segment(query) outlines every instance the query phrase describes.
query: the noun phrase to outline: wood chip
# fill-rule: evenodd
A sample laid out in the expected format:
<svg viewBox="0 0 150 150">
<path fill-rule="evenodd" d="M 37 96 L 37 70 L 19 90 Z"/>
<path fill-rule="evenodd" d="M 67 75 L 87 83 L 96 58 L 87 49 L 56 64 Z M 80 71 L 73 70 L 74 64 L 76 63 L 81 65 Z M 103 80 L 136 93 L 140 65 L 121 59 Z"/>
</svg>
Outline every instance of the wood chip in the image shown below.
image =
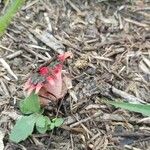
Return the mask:
<svg viewBox="0 0 150 150">
<path fill-rule="evenodd" d="M 11 54 L 6 56 L 7 59 L 12 59 L 22 54 L 23 53 L 20 49 L 19 51 L 17 51 Z"/>
<path fill-rule="evenodd" d="M 146 28 L 150 27 L 149 25 L 144 23 L 138 22 L 134 20 L 128 18 L 124 18 L 124 20 L 128 22 L 136 25 L 142 27 Z"/>
<path fill-rule="evenodd" d="M 1 78 L 0 80 L 1 86 L 3 90 L 4 94 L 4 95 L 9 96 L 10 96 L 9 92 L 5 84 Z"/>
<path fill-rule="evenodd" d="M 11 76 L 13 76 L 17 81 L 18 79 L 18 78 L 11 69 L 7 62 L 2 58 L 0 58 L 0 61 L 3 66 L 8 72 Z"/>
<path fill-rule="evenodd" d="M 0 150 L 3 150 L 4 148 L 3 137 L 4 139 L 4 132 L 3 134 L 2 129 L 0 129 Z"/>
<path fill-rule="evenodd" d="M 81 11 L 74 3 L 69 0 L 65 0 L 69 3 L 67 4 L 71 4 L 70 5 L 78 14 L 79 15 L 84 16 L 84 13 L 82 12 Z"/>
<path fill-rule="evenodd" d="M 142 56 L 143 60 L 148 67 L 150 68 L 150 59 L 145 58 L 147 57 Z"/>
<path fill-rule="evenodd" d="M 30 28 L 30 32 L 34 34 L 38 39 L 51 48 L 59 54 L 65 53 L 64 52 L 64 50 L 65 48 L 60 41 L 59 41 L 50 33 L 46 31 L 41 32 L 43 31 L 39 31 L 31 30 Z"/>
<path fill-rule="evenodd" d="M 137 103 L 135 104 L 140 103 L 147 103 L 141 99 L 129 94 L 114 87 L 112 87 L 112 92 L 116 95 L 121 96 L 119 97 L 126 99 L 128 102 L 133 103 Z"/>
</svg>

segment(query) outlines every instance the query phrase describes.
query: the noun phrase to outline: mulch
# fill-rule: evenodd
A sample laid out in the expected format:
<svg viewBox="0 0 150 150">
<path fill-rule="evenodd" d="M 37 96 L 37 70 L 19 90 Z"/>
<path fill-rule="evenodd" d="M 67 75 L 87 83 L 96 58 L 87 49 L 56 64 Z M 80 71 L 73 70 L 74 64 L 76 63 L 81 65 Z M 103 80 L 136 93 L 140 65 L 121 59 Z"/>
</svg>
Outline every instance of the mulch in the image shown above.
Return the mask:
<svg viewBox="0 0 150 150">
<path fill-rule="evenodd" d="M 148 103 L 150 102 L 150 2 L 147 0 L 129 0 L 125 1 L 105 0 L 61 0 L 44 0 L 40 1 L 36 0 L 28 0 L 23 8 L 15 17 L 13 21 L 0 41 L 0 129 L 3 130 L 5 150 L 45 150 L 47 149 L 54 150 L 118 150 L 127 149 L 146 150 L 150 149 L 150 134 L 149 119 L 142 120 L 144 117 L 140 114 L 131 112 L 121 109 L 117 109 L 103 102 L 104 99 L 114 100 L 120 98 L 122 101 Z M 20 101 L 24 98 L 23 87 L 30 75 L 36 68 L 55 56 L 66 51 L 71 51 L 73 54 L 73 58 L 67 60 L 64 69 L 68 71 L 72 80 L 72 87 L 61 101 L 50 105 L 45 108 L 45 111 L 48 116 L 53 117 L 57 115 L 65 119 L 64 124 L 59 128 L 45 134 L 39 134 L 35 132 L 26 140 L 18 144 L 12 143 L 9 139 L 9 134 L 16 120 L 21 115 L 18 105 Z M 4 7 L 0 3 L 0 9 Z"/>
</svg>

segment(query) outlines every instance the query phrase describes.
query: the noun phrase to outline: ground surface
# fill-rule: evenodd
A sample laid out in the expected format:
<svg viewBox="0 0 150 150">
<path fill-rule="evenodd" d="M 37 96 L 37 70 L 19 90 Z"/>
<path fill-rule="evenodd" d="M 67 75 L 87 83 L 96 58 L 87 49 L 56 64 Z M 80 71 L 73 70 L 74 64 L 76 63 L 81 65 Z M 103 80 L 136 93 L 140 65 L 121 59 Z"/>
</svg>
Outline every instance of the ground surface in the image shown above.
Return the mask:
<svg viewBox="0 0 150 150">
<path fill-rule="evenodd" d="M 21 11 L 17 15 L 0 42 L 0 54 L 10 67 L 13 72 L 8 71 L 5 67 L 0 64 L 0 127 L 5 135 L 4 138 L 5 150 L 43 150 L 47 149 L 56 150 L 105 150 L 133 149 L 144 150 L 150 149 L 150 130 L 148 122 L 139 122 L 143 117 L 141 114 L 133 113 L 120 109 L 116 109 L 103 103 L 102 99 L 107 98 L 111 100 L 118 98 L 129 101 L 129 99 L 137 101 L 141 100 L 146 102 L 150 102 L 150 8 L 150 4 L 148 0 L 115 1 L 99 0 L 78 0 L 74 1 L 66 0 L 43 0 L 41 1 L 35 0 L 33 1 L 28 1 Z M 58 116 L 65 118 L 65 122 L 63 126 L 55 130 L 51 133 L 43 134 L 34 134 L 25 141 L 19 144 L 15 144 L 9 141 L 8 136 L 20 112 L 18 108 L 18 103 L 23 97 L 23 86 L 32 71 L 38 66 L 42 64 L 50 58 L 62 51 L 71 51 L 75 56 L 66 63 L 65 68 L 71 75 L 73 87 L 68 93 L 64 99 L 61 107 L 59 111 Z M 59 104 L 55 104 L 55 107 L 49 106 L 46 111 L 47 115 L 52 117 L 56 115 Z"/>
</svg>

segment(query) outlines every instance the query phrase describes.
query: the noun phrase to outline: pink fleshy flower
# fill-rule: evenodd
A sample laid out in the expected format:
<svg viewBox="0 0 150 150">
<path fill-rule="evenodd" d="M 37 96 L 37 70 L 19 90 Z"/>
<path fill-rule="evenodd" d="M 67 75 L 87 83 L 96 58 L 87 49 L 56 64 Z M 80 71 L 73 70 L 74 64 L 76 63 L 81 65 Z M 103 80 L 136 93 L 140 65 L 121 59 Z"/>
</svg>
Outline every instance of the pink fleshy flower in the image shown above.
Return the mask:
<svg viewBox="0 0 150 150">
<path fill-rule="evenodd" d="M 61 92 L 64 90 L 63 84 L 63 80 L 62 71 L 63 63 L 65 60 L 67 58 L 73 55 L 69 52 L 66 52 L 66 53 L 59 55 L 58 54 L 57 61 L 58 61 L 56 65 L 52 67 L 48 66 L 39 68 L 38 72 L 34 73 L 28 80 L 25 84 L 24 90 L 25 90 L 28 96 L 33 92 L 34 92 L 39 95 L 41 104 L 43 105 L 47 105 L 49 102 L 49 100 L 57 100 L 63 97 L 65 93 Z"/>
</svg>

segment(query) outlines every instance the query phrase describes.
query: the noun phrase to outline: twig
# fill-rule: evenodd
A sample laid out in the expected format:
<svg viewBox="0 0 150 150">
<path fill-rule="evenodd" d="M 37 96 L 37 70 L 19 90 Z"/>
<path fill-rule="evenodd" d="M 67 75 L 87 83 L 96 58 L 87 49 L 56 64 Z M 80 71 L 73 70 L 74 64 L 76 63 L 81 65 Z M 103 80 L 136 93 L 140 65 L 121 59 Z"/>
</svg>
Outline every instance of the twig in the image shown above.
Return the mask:
<svg viewBox="0 0 150 150">
<path fill-rule="evenodd" d="M 141 100 L 141 99 L 129 94 L 114 87 L 112 87 L 112 92 L 117 95 L 121 97 L 122 98 L 126 99 L 128 102 L 137 103 L 147 103 L 145 101 Z"/>
<path fill-rule="evenodd" d="M 113 62 L 113 60 L 112 59 L 101 56 L 98 56 L 90 55 L 94 58 L 100 60 L 108 61 Z"/>
<path fill-rule="evenodd" d="M 6 86 L 2 80 L 0 80 L 1 85 L 5 94 L 5 95 L 10 96 L 9 92 Z"/>
<path fill-rule="evenodd" d="M 74 133 L 80 133 L 84 134 L 84 132 L 82 128 L 72 128 L 66 125 L 62 125 L 60 128 Z"/>
<path fill-rule="evenodd" d="M 5 69 L 7 70 L 9 74 L 13 76 L 17 81 L 18 79 L 18 78 L 13 72 L 10 67 L 7 63 L 3 58 L 0 58 L 0 61 Z"/>
<path fill-rule="evenodd" d="M 70 134 L 70 138 L 72 150 L 74 149 L 74 144 L 72 134 Z"/>
<path fill-rule="evenodd" d="M 32 2 L 28 4 L 21 9 L 24 10 L 28 9 L 39 1 L 40 0 L 33 0 L 35 1 L 30 1 Z"/>
<path fill-rule="evenodd" d="M 47 48 L 36 45 L 30 44 L 25 44 L 26 46 L 37 49 L 47 51 L 49 52 L 49 49 Z"/>
<path fill-rule="evenodd" d="M 79 51 L 81 50 L 75 45 L 69 41 L 65 39 L 64 38 L 59 36 L 59 35 L 56 36 L 57 38 L 58 39 L 65 45 L 69 47 L 71 47 Z"/>
<path fill-rule="evenodd" d="M 116 138 L 116 136 L 129 137 L 150 137 L 150 134 L 148 133 L 116 133 L 118 134 L 113 134 L 113 136 L 115 136 Z"/>
<path fill-rule="evenodd" d="M 66 0 L 69 5 L 79 14 L 77 15 L 82 15 L 80 16 L 84 15 L 78 7 L 74 5 L 75 4 L 70 1 L 71 0 Z"/>
<path fill-rule="evenodd" d="M 134 11 L 136 12 L 137 11 L 150 11 L 150 7 L 146 7 L 146 6 L 142 8 L 138 8 Z"/>
<path fill-rule="evenodd" d="M 97 117 L 98 116 L 103 112 L 99 111 L 98 112 L 91 116 L 87 118 L 81 120 L 75 123 L 70 125 L 70 127 L 73 127 L 85 122 L 86 122 L 92 119 L 93 118 Z"/>
<path fill-rule="evenodd" d="M 117 40 L 107 41 L 105 41 L 100 43 L 95 46 L 87 46 L 83 48 L 83 51 L 87 51 L 96 50 L 106 45 L 117 44 L 118 43 L 122 43 L 126 40 L 120 39 Z"/>
<path fill-rule="evenodd" d="M 20 49 L 19 51 L 17 51 L 5 57 L 8 59 L 12 59 L 22 54 L 23 53 Z"/>
<path fill-rule="evenodd" d="M 24 45 L 21 46 L 28 52 L 34 55 L 35 56 L 36 56 L 45 61 L 46 61 L 50 58 L 48 58 L 41 54 L 37 53 L 34 51 L 30 49 Z"/>
<path fill-rule="evenodd" d="M 29 61 L 32 62 L 33 60 L 31 58 L 26 55 L 22 54 L 22 58 L 23 57 Z"/>
<path fill-rule="evenodd" d="M 8 51 L 13 52 L 14 52 L 12 49 L 5 47 L 1 45 L 0 44 L 0 48 L 1 48 Z"/>
<path fill-rule="evenodd" d="M 82 120 L 79 121 L 78 117 L 75 116 L 74 116 L 78 122 L 76 123 L 80 122 L 79 123 L 86 132 L 88 136 L 90 136 L 88 135 L 94 136 L 92 132 L 81 122 Z M 78 116 L 78 114 L 76 115 Z"/>
<path fill-rule="evenodd" d="M 134 20 L 132 20 L 128 18 L 124 18 L 124 20 L 128 22 L 136 25 L 142 27 L 146 28 L 150 27 L 149 25 L 139 22 L 138 22 Z"/>
</svg>

